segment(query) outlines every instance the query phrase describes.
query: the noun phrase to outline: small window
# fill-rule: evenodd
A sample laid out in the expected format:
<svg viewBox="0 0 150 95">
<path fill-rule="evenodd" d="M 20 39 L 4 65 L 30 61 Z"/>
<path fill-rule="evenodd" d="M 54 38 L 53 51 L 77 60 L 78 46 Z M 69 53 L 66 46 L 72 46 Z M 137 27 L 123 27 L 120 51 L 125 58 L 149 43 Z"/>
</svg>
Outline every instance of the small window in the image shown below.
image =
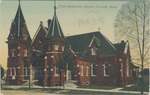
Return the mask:
<svg viewBox="0 0 150 95">
<path fill-rule="evenodd" d="M 59 46 L 57 45 L 55 45 L 55 50 L 58 50 L 59 48 Z"/>
<path fill-rule="evenodd" d="M 89 76 L 89 68 L 90 67 L 86 66 L 86 76 Z"/>
<path fill-rule="evenodd" d="M 129 77 L 129 59 L 127 59 L 127 63 L 126 70 L 126 76 Z"/>
<path fill-rule="evenodd" d="M 47 67 L 47 75 L 50 75 L 50 69 L 51 68 Z"/>
<path fill-rule="evenodd" d="M 105 62 L 104 67 L 104 76 L 109 76 L 109 63 L 107 62 Z"/>
<path fill-rule="evenodd" d="M 83 76 L 84 70 L 84 66 L 82 64 L 81 66 L 81 76 Z"/>
<path fill-rule="evenodd" d="M 15 49 L 12 49 L 11 51 L 12 57 L 15 57 Z"/>
<path fill-rule="evenodd" d="M 91 76 L 96 76 L 96 63 L 93 63 L 91 66 Z"/>
<path fill-rule="evenodd" d="M 97 49 L 95 46 L 91 49 L 91 55 L 96 55 Z"/>
<path fill-rule="evenodd" d="M 62 46 L 62 51 L 64 51 L 64 46 Z"/>
<path fill-rule="evenodd" d="M 28 71 L 27 67 L 24 67 L 24 74 L 25 76 L 28 75 Z"/>
<path fill-rule="evenodd" d="M 12 76 L 12 68 L 10 68 L 9 71 L 9 75 Z"/>
<path fill-rule="evenodd" d="M 24 56 L 25 57 L 27 57 L 27 49 L 25 49 L 23 50 Z"/>
<path fill-rule="evenodd" d="M 55 76 L 59 75 L 59 69 L 56 65 L 54 68 L 55 72 Z"/>
</svg>

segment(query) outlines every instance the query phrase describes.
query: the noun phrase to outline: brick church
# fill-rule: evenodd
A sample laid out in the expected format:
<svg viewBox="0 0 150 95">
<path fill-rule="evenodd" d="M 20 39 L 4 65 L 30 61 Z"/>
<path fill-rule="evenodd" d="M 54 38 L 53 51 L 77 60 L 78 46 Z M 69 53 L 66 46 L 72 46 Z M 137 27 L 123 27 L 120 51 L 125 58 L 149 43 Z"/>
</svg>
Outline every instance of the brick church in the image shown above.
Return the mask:
<svg viewBox="0 0 150 95">
<path fill-rule="evenodd" d="M 7 84 L 14 85 L 21 85 L 29 81 L 29 80 L 33 81 L 35 85 L 46 86 L 54 86 L 63 85 L 66 81 L 73 80 L 76 84 L 81 85 L 87 85 L 92 84 L 99 85 L 122 86 L 132 83 L 132 71 L 135 66 L 131 63 L 131 59 L 129 43 L 128 41 L 122 41 L 119 43 L 114 44 L 108 39 L 99 31 L 92 32 L 84 34 L 69 36 L 64 36 L 63 31 L 59 22 L 56 11 L 56 6 L 55 4 L 53 18 L 48 20 L 48 27 L 44 26 L 41 21 L 40 24 L 32 40 L 21 8 L 20 2 L 19 1 L 18 9 L 16 13 L 15 17 L 11 24 L 10 32 L 7 39 L 6 43 L 8 44 L 8 52 L 7 75 Z"/>
</svg>

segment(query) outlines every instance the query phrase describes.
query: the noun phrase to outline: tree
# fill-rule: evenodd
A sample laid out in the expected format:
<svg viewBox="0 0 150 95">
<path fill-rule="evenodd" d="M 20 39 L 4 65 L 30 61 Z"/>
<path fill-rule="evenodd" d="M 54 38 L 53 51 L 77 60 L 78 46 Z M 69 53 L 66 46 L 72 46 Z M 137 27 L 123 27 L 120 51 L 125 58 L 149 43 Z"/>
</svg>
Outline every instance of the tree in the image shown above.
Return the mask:
<svg viewBox="0 0 150 95">
<path fill-rule="evenodd" d="M 60 78 L 59 81 L 60 83 L 58 84 L 62 85 L 63 84 L 63 89 L 65 89 L 64 84 L 64 78 L 62 78 L 63 74 L 64 71 L 65 73 L 67 68 L 68 70 L 67 66 L 69 66 L 67 65 L 72 66 L 74 65 L 70 65 L 69 64 L 73 63 L 73 60 L 71 54 L 70 49 L 65 48 L 65 51 L 61 53 L 63 54 L 59 55 L 58 56 L 56 64 L 56 67 L 58 67 L 60 77 L 58 78 Z M 62 82 L 63 79 L 63 83 Z"/>
<path fill-rule="evenodd" d="M 132 56 L 132 60 L 133 62 L 141 67 L 141 74 L 142 78 L 141 87 L 141 94 L 143 94 L 143 69 L 148 63 L 149 65 L 149 53 L 150 45 L 149 41 L 150 35 L 149 21 L 150 19 L 149 13 L 150 7 L 150 2 L 147 0 L 132 0 L 122 6 L 122 7 L 118 13 L 118 14 L 115 21 L 115 32 L 116 42 L 119 39 L 125 39 L 130 41 L 131 52 Z"/>
</svg>

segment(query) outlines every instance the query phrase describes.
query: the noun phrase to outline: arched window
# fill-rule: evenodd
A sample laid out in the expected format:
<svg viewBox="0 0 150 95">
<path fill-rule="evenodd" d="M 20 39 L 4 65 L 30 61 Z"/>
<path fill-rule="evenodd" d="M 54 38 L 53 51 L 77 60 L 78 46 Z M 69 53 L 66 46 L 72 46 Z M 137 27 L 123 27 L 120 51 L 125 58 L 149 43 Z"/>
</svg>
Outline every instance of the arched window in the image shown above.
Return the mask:
<svg viewBox="0 0 150 95">
<path fill-rule="evenodd" d="M 96 63 L 93 63 L 91 66 L 91 76 L 96 76 Z"/>
<path fill-rule="evenodd" d="M 56 45 L 54 46 L 55 50 L 59 50 L 59 45 Z"/>
<path fill-rule="evenodd" d="M 24 54 L 24 57 L 27 57 L 27 49 L 25 49 L 23 50 Z"/>
<path fill-rule="evenodd" d="M 127 64 L 126 69 L 126 76 L 129 77 L 129 59 L 127 57 L 127 61 L 126 66 Z"/>
<path fill-rule="evenodd" d="M 56 65 L 54 68 L 55 73 L 54 71 L 54 75 L 56 76 L 59 75 L 59 69 Z"/>
<path fill-rule="evenodd" d="M 97 48 L 94 46 L 91 50 L 91 55 L 96 55 Z"/>
<path fill-rule="evenodd" d="M 86 66 L 86 76 L 89 76 L 89 68 L 90 67 Z"/>
<path fill-rule="evenodd" d="M 84 70 L 84 66 L 82 64 L 81 66 L 81 76 L 83 76 Z"/>
<path fill-rule="evenodd" d="M 12 68 L 10 68 L 9 71 L 9 75 L 12 76 Z"/>
<path fill-rule="evenodd" d="M 11 56 L 14 57 L 15 57 L 15 49 L 12 49 L 11 52 Z"/>
<path fill-rule="evenodd" d="M 28 75 L 28 71 L 27 67 L 24 67 L 24 74 L 25 76 Z"/>
<path fill-rule="evenodd" d="M 109 62 L 106 61 L 104 65 L 104 76 L 109 76 L 110 67 L 108 66 L 110 66 Z"/>
</svg>

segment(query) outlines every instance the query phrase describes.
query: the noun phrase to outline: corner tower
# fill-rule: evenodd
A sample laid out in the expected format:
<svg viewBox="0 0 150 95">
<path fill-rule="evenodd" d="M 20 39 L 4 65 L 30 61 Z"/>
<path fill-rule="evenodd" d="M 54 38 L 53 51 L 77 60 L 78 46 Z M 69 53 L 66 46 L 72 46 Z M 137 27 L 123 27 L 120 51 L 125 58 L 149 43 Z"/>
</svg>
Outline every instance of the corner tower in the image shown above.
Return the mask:
<svg viewBox="0 0 150 95">
<path fill-rule="evenodd" d="M 60 60 L 60 56 L 62 56 L 62 53 L 64 50 L 66 42 L 64 35 L 59 22 L 56 14 L 56 1 L 54 1 L 54 15 L 52 20 L 48 28 L 48 32 L 45 38 L 45 54 L 46 52 L 45 61 L 45 74 L 44 76 L 48 75 L 48 77 L 45 77 L 44 80 L 46 83 L 44 85 L 52 86 L 57 85 L 62 85 L 62 83 L 60 79 L 61 75 L 60 77 L 59 72 L 57 65 L 56 65 L 59 60 Z M 63 71 L 62 73 L 64 73 Z"/>
<path fill-rule="evenodd" d="M 10 32 L 6 42 L 8 45 L 8 52 L 7 69 L 7 84 L 10 84 L 17 85 L 25 83 L 27 80 L 28 82 L 29 74 L 29 68 L 30 64 L 29 59 L 30 51 L 31 39 L 25 20 L 22 11 L 20 3 L 20 0 L 19 0 L 19 4 L 18 7 L 17 12 L 14 19 L 11 24 Z"/>
</svg>

